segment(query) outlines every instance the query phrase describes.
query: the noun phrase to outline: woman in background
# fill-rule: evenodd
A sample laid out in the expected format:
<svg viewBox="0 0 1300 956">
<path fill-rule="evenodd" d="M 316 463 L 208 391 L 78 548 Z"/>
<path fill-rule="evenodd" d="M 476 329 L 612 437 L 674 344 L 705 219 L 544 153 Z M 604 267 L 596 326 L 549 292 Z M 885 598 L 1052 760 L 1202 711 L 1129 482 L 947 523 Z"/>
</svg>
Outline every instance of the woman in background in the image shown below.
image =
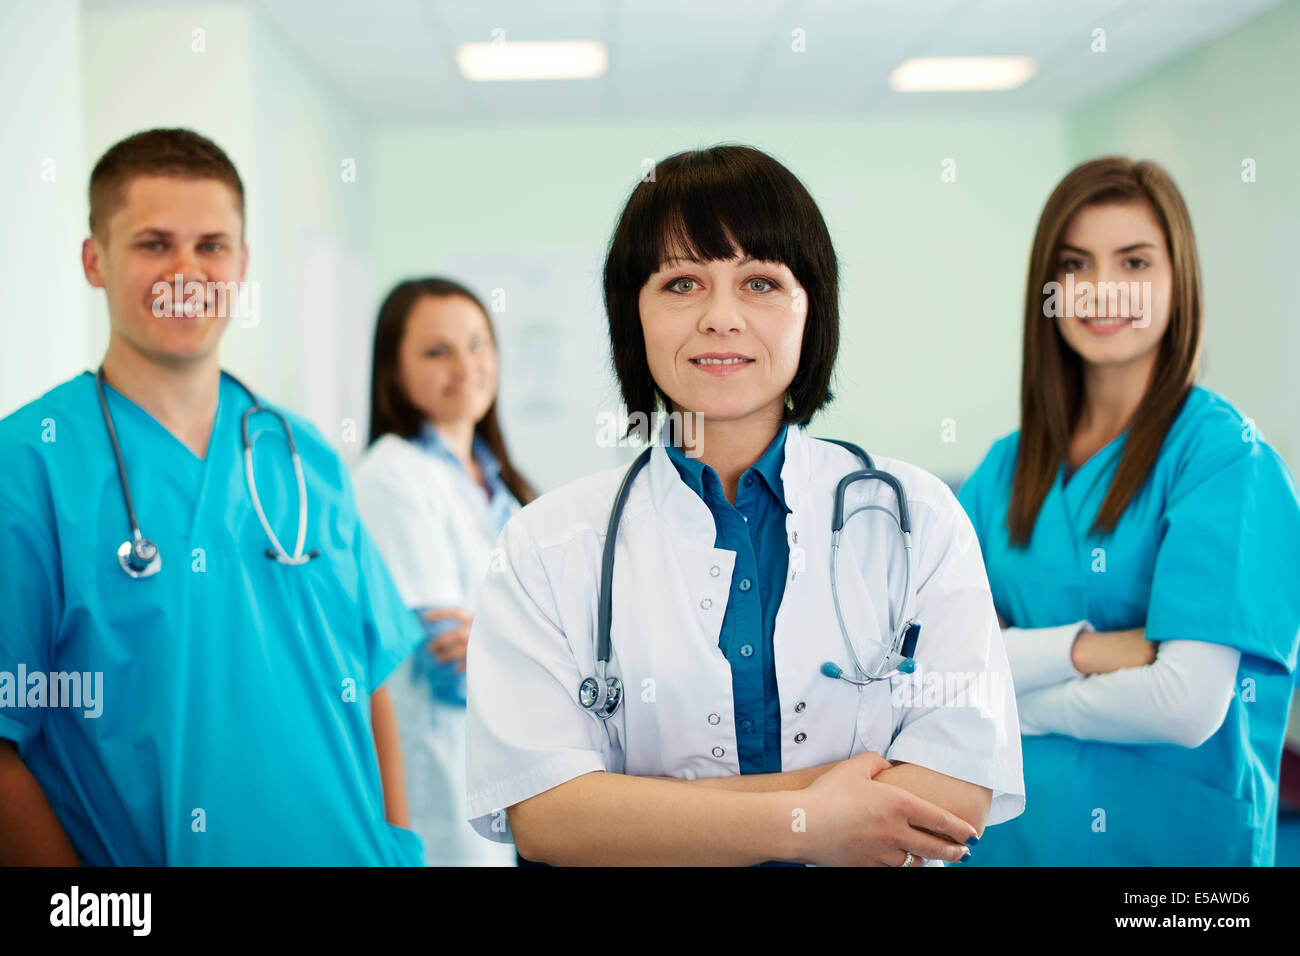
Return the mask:
<svg viewBox="0 0 1300 956">
<path fill-rule="evenodd" d="M 497 535 L 507 519 L 535 494 L 510 461 L 497 419 L 498 354 L 491 322 L 480 301 L 466 287 L 440 277 L 404 281 L 391 291 L 381 307 L 375 335 L 371 400 L 370 448 L 356 468 L 355 483 L 359 510 L 407 604 L 422 620 L 431 639 L 395 673 L 389 684 L 402 736 L 411 826 L 423 839 L 429 865 L 512 865 L 516 859 L 512 846 L 485 841 L 466 821 L 465 744 L 465 657 L 473 610 Z"/>
<path fill-rule="evenodd" d="M 1274 859 L 1278 772 L 1300 630 L 1300 507 L 1293 478 L 1278 455 L 1227 400 L 1195 383 L 1202 332 L 1200 273 L 1191 223 L 1182 198 L 1167 174 L 1155 164 L 1112 157 L 1087 162 L 1069 173 L 1046 201 L 1031 251 L 1025 313 L 1020 430 L 997 442 L 959 494 L 980 539 L 1012 669 L 1021 724 L 1027 807 L 982 843 L 978 865 L 1269 865 Z M 1110 296 L 1106 283 L 1125 283 L 1128 296 Z"/>
</svg>

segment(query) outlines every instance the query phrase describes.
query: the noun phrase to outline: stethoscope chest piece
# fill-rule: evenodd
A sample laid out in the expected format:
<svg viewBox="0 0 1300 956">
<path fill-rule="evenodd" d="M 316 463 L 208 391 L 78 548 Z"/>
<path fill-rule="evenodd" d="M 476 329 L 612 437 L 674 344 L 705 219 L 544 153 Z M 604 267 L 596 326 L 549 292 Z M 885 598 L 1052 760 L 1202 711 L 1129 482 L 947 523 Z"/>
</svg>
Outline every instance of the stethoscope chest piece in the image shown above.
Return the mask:
<svg viewBox="0 0 1300 956">
<path fill-rule="evenodd" d="M 585 678 L 579 689 L 579 698 L 581 705 L 603 719 L 607 719 L 615 713 L 621 701 L 623 690 L 621 681 L 616 677 L 603 679 L 594 676 Z M 602 682 L 606 688 L 602 693 Z"/>
<path fill-rule="evenodd" d="M 160 551 L 151 539 L 140 537 L 122 542 L 117 551 L 119 563 L 125 573 L 134 578 L 146 578 L 157 574 L 161 567 Z"/>
</svg>

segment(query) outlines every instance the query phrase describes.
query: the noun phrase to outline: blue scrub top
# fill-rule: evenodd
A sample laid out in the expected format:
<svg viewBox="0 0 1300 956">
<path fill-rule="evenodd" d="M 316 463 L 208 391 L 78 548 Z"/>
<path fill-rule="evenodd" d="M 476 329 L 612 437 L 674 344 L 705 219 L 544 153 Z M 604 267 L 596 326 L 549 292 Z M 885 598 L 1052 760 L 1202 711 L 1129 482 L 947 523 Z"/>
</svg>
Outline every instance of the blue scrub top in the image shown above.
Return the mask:
<svg viewBox="0 0 1300 956">
<path fill-rule="evenodd" d="M 1274 861 L 1280 760 L 1300 637 L 1300 499 L 1288 467 L 1241 414 L 1214 391 L 1194 386 L 1171 426 L 1150 474 L 1110 535 L 1095 536 L 1089 531 L 1116 470 L 1128 433 L 1115 438 L 1067 479 L 1061 469 L 1041 508 L 1027 549 L 1010 546 L 1006 524 L 1019 432 L 998 441 L 959 493 L 981 544 L 997 611 L 1009 626 L 1040 629 L 1086 618 L 1099 632 L 1145 627 L 1147 640 L 1196 640 L 1228 645 L 1242 651 L 1233 700 L 1219 730 L 1201 746 L 1111 744 L 1054 734 L 1022 737 L 1027 802 L 1024 814 L 989 831 L 971 862 L 975 865 L 1269 865 Z"/>
<path fill-rule="evenodd" d="M 713 516 L 716 528 L 715 547 L 736 553 L 731 589 L 718 642 L 731 667 L 739 764 L 741 774 L 781 772 L 780 711 L 773 647 L 775 621 L 783 596 L 789 557 L 785 520 L 790 511 L 785 502 L 781 477 L 788 426 L 784 425 L 758 460 L 741 476 L 734 506 L 727 500 L 716 472 L 697 458 L 688 458 L 681 449 L 669 443 L 665 450 L 685 483 L 703 499 Z"/>
<path fill-rule="evenodd" d="M 413 832 L 387 824 L 371 726 L 370 694 L 422 638 L 356 514 L 348 470 L 313 426 L 287 411 L 305 474 L 308 503 L 306 549 L 319 548 L 322 556 L 296 568 L 266 558 L 267 541 L 244 482 L 240 422 L 250 398 L 224 374 L 207 457 L 202 461 L 151 416 L 109 386 L 106 390 L 143 535 L 159 544 L 162 569 L 149 579 L 132 579 L 121 570 L 115 552 L 130 530 L 114 459 L 91 373 L 83 373 L 0 422 L 0 566 L 0 603 L 8 617 L 0 637 L 0 671 L 102 673 L 98 715 L 84 707 L 33 707 L 31 676 L 25 698 L 0 674 L 0 736 L 15 741 L 84 863 L 96 865 L 423 865 L 422 843 Z M 283 431 L 274 416 L 260 413 L 250 419 L 257 488 L 270 523 L 286 549 L 292 550 L 297 530 L 297 487 Z"/>
</svg>

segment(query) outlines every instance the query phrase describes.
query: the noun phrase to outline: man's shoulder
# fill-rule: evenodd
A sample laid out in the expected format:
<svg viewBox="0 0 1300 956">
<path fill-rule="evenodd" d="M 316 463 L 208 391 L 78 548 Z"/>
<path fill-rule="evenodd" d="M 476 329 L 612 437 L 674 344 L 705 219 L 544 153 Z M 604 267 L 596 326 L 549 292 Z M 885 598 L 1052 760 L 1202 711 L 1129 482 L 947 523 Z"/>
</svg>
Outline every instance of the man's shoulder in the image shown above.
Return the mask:
<svg viewBox="0 0 1300 956">
<path fill-rule="evenodd" d="M 0 420 L 0 507 L 22 511 L 32 522 L 49 509 L 53 474 L 61 473 L 74 478 L 84 472 L 87 462 L 104 453 L 107 445 L 107 432 L 98 407 L 93 376 L 83 373 L 64 382 L 24 405 Z"/>
<path fill-rule="evenodd" d="M 96 404 L 94 378 L 89 372 L 83 372 L 58 385 L 0 419 L 0 454 L 20 448 L 47 444 L 58 440 L 60 424 L 71 425 L 75 415 L 77 419 Z"/>
</svg>

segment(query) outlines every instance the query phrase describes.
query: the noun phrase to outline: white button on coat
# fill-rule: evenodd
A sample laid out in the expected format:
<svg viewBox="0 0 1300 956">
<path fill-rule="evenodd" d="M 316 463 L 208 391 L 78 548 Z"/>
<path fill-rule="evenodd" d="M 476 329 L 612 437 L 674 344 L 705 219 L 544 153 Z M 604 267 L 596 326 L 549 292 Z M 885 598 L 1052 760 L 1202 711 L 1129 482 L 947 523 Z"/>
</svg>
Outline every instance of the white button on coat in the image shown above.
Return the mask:
<svg viewBox="0 0 1300 956">
<path fill-rule="evenodd" d="M 607 721 L 582 708 L 576 697 L 581 680 L 594 672 L 598 582 L 606 525 L 626 465 L 575 481 L 536 500 L 508 523 L 498 542 L 502 555 L 485 578 L 468 654 L 468 800 L 470 821 L 488 839 L 511 839 L 509 828 L 493 827 L 494 812 L 595 770 L 690 779 L 739 773 L 730 667 L 717 645 L 736 560 L 734 552 L 714 548 L 715 524 L 707 506 L 682 480 L 660 445 L 631 488 L 619 530 L 614 573 L 610 674 L 624 681 L 623 706 Z M 833 661 L 853 673 L 835 617 L 829 579 L 831 523 L 835 485 L 842 476 L 863 466 L 852 452 L 790 426 L 781 476 L 791 513 L 786 528 L 798 537 L 798 573 L 789 574 L 775 624 L 774 657 L 782 714 L 781 748 L 783 770 L 808 768 L 870 750 L 989 788 L 994 792 L 988 825 L 1016 817 L 1024 808 L 1020 739 L 1010 673 L 976 537 L 965 514 L 947 487 L 932 475 L 899 461 L 875 459 L 904 485 L 911 514 L 919 589 L 913 613 L 924 623 L 916 656 L 919 671 L 976 676 L 1005 689 L 989 707 L 927 706 L 891 698 L 891 680 L 860 689 L 820 673 L 822 662 Z M 877 510 L 853 517 L 843 535 L 839 565 L 843 612 L 863 662 L 877 659 L 888 636 L 889 602 L 900 605 L 906 560 L 895 520 Z M 870 502 L 896 513 L 894 493 L 881 481 L 853 484 L 845 513 Z"/>
</svg>

